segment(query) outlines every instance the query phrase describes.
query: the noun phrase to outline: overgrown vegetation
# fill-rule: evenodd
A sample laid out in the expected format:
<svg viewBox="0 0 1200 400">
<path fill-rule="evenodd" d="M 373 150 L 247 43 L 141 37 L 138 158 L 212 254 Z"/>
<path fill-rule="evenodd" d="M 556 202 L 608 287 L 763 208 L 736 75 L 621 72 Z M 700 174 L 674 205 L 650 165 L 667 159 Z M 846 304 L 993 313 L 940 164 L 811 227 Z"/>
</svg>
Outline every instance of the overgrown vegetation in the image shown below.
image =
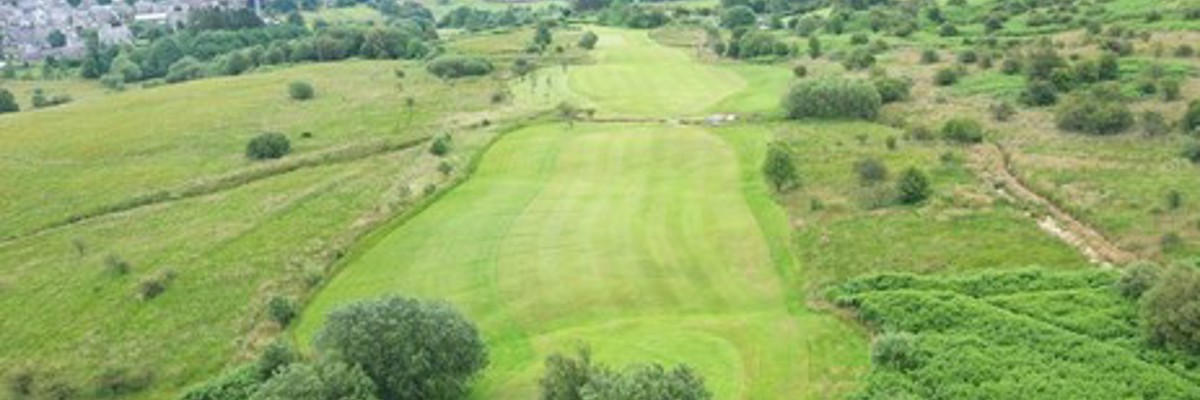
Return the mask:
<svg viewBox="0 0 1200 400">
<path fill-rule="evenodd" d="M 882 97 L 872 84 L 863 81 L 846 79 L 807 79 L 793 86 L 782 101 L 788 117 L 794 119 L 823 118 L 875 119 L 882 104 Z"/>
</svg>

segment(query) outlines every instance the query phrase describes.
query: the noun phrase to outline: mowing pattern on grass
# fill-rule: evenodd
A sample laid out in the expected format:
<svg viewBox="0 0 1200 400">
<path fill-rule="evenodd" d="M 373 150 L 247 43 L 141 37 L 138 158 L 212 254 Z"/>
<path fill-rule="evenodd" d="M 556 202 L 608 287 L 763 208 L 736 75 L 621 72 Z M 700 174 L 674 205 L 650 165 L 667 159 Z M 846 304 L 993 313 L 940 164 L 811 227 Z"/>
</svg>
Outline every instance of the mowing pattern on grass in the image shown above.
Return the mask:
<svg viewBox="0 0 1200 400">
<path fill-rule="evenodd" d="M 813 397 L 840 389 L 864 360 L 859 337 L 829 316 L 788 315 L 775 265 L 751 207 L 738 187 L 763 183 L 742 181 L 737 153 L 720 138 L 694 128 L 623 125 L 581 125 L 574 128 L 543 126 L 512 133 L 491 149 L 474 178 L 367 251 L 321 292 L 307 311 L 299 333 L 306 342 L 321 322 L 321 317 L 338 304 L 391 292 L 452 299 L 481 324 L 493 349 L 494 361 L 479 393 L 482 398 L 530 398 L 543 355 L 568 348 L 572 340 L 593 342 L 599 356 L 621 362 L 648 358 L 691 363 L 705 373 L 720 398 Z"/>
<path fill-rule="evenodd" d="M 1135 303 L 1120 296 L 1114 286 L 1117 276 L 1113 271 L 1049 272 L 1042 270 L 1025 270 L 933 278 L 899 274 L 871 276 L 849 281 L 830 292 L 837 303 L 855 308 L 861 320 L 887 331 L 911 333 L 913 347 L 901 354 L 893 353 L 876 363 L 859 398 L 919 398 L 1126 399 L 1131 398 L 1200 399 L 1200 374 L 1196 370 L 1197 358 L 1148 347 L 1141 338 Z"/>
</svg>

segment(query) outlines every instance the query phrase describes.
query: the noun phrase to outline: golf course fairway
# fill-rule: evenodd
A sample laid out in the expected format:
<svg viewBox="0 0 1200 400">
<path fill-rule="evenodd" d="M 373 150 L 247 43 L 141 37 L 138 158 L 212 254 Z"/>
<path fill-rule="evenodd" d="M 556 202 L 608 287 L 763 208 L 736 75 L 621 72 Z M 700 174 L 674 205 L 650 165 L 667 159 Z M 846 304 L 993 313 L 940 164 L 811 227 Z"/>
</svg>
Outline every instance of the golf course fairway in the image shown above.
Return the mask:
<svg viewBox="0 0 1200 400">
<path fill-rule="evenodd" d="M 341 304 L 391 294 L 452 301 L 479 325 L 489 345 L 490 365 L 474 389 L 474 399 L 536 399 L 544 357 L 555 352 L 570 352 L 580 344 L 589 344 L 597 360 L 617 366 L 637 362 L 687 363 L 699 370 L 717 399 L 824 398 L 844 393 L 867 364 L 865 337 L 831 315 L 806 311 L 791 284 L 803 277 L 790 254 L 787 221 L 773 203 L 758 170 L 767 139 L 765 131 L 739 128 L 705 128 L 664 124 L 584 124 L 546 123 L 505 134 L 483 157 L 475 174 L 415 217 L 363 248 L 309 304 L 295 333 L 303 343 L 310 343 L 326 314 Z M 658 64 L 652 58 L 686 56 L 653 43 L 640 32 L 603 30 L 598 65 L 573 69 L 570 84 L 577 94 L 590 97 L 601 110 L 623 111 L 620 99 L 633 87 L 590 82 L 609 78 L 595 71 L 620 52 L 620 67 L 651 72 Z M 665 116 L 698 112 L 726 95 L 703 90 L 684 91 L 660 108 Z M 648 72 L 639 79 L 650 81 L 657 91 L 708 77 L 677 79 L 671 73 Z M 715 78 L 727 72 L 701 63 L 683 69 Z M 654 111 L 655 96 L 641 96 L 641 109 Z M 744 82 L 736 81 L 720 90 L 735 92 Z"/>
</svg>

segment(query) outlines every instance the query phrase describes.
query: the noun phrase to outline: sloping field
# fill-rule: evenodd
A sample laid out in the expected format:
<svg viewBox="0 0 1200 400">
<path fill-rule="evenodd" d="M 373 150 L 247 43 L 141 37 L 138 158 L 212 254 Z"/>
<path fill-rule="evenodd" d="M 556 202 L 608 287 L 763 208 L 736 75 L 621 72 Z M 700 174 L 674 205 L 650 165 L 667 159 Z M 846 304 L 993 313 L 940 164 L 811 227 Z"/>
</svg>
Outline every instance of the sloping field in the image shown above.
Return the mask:
<svg viewBox="0 0 1200 400">
<path fill-rule="evenodd" d="M 696 62 L 683 50 L 658 45 L 643 31 L 595 28 L 600 40 L 593 54 L 598 63 L 572 69 L 569 83 L 571 90 L 592 100 L 601 114 L 613 114 L 625 116 L 649 116 L 666 117 L 699 115 L 726 97 L 746 88 L 747 81 L 734 71 Z"/>
<path fill-rule="evenodd" d="M 828 316 L 788 314 L 777 268 L 743 187 L 762 183 L 743 180 L 736 151 L 723 139 L 696 128 L 624 125 L 584 125 L 570 129 L 558 124 L 513 132 L 489 151 L 476 176 L 405 226 L 385 237 L 329 284 L 311 305 L 298 333 L 306 343 L 326 313 L 338 304 L 393 292 L 450 299 L 479 321 L 492 349 L 493 365 L 478 393 L 480 398 L 528 398 L 533 395 L 542 357 L 551 352 L 569 350 L 575 340 L 592 343 L 599 358 L 622 362 L 650 359 L 693 364 L 706 374 L 719 398 L 812 398 L 839 388 L 864 361 L 863 344 L 850 329 Z"/>
</svg>

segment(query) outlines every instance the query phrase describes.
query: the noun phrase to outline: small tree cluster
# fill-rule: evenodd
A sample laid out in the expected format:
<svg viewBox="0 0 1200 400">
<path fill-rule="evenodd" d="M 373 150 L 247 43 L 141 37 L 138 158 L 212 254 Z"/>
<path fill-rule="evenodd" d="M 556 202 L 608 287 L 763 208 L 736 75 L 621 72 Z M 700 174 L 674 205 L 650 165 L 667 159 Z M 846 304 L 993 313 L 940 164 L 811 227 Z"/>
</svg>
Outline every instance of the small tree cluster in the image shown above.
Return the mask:
<svg viewBox="0 0 1200 400">
<path fill-rule="evenodd" d="M 783 100 L 783 104 L 789 118 L 793 119 L 814 118 L 836 118 L 873 119 L 877 116 L 882 103 L 882 98 L 874 86 L 867 82 L 859 80 L 836 79 L 810 79 L 802 81 L 792 87 Z"/>
<path fill-rule="evenodd" d="M 545 360 L 546 372 L 540 382 L 542 400 L 657 400 L 661 399 L 684 400 L 711 400 L 712 395 L 705 386 L 703 378 L 689 366 L 681 365 L 668 369 L 658 364 L 648 364 L 631 366 L 623 371 L 617 371 L 593 361 L 588 348 L 581 348 L 575 357 L 553 354 Z"/>
</svg>

